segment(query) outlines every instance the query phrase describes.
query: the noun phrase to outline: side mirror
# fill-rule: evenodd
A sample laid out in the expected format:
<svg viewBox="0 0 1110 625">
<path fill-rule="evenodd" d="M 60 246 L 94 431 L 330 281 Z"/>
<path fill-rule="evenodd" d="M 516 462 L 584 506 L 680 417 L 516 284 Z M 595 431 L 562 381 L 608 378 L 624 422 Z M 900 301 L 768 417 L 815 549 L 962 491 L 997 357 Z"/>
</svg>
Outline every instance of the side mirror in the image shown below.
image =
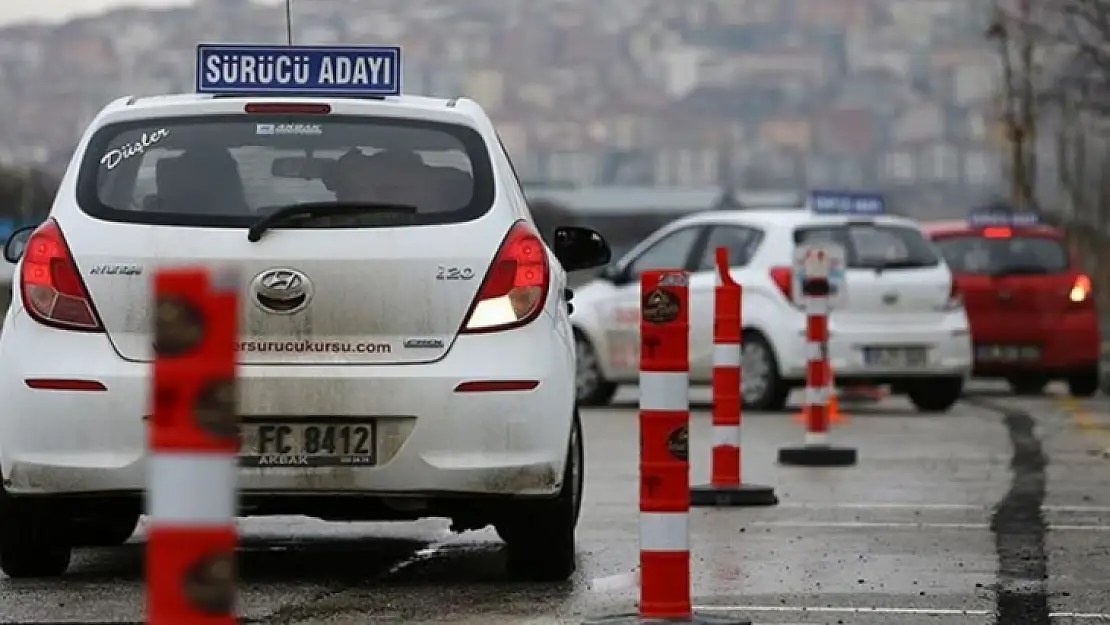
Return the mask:
<svg viewBox="0 0 1110 625">
<path fill-rule="evenodd" d="M 566 271 L 575 271 L 603 266 L 609 263 L 611 259 L 611 251 L 609 245 L 599 233 L 590 228 L 564 226 L 554 229 L 552 250 Z"/>
<path fill-rule="evenodd" d="M 10 263 L 14 264 L 18 263 L 24 253 L 28 241 L 37 226 L 25 226 L 14 231 L 7 240 L 4 247 L 4 258 Z"/>
</svg>

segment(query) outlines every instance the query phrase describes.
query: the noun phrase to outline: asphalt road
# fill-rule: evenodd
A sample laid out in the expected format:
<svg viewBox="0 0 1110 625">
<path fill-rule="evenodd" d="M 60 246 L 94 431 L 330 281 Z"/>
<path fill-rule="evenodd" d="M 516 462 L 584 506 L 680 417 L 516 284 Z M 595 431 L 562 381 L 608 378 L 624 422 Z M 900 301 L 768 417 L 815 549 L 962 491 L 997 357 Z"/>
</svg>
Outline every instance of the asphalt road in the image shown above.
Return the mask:
<svg viewBox="0 0 1110 625">
<path fill-rule="evenodd" d="M 834 442 L 859 449 L 859 466 L 839 469 L 789 469 L 773 464 L 778 448 L 801 442 L 801 426 L 784 414 L 749 414 L 745 425 L 746 480 L 774 486 L 782 502 L 776 507 L 692 512 L 693 586 L 695 601 L 707 614 L 732 615 L 757 623 L 962 624 L 1034 625 L 1110 622 L 1110 401 L 1073 402 L 1055 398 L 1012 398 L 985 388 L 945 416 L 920 416 L 899 398 L 855 408 L 833 434 Z M 523 585 L 506 578 L 499 542 L 491 531 L 452 535 L 439 520 L 410 524 L 328 524 L 300 518 L 243 520 L 241 611 L 252 622 L 278 625 L 367 623 L 542 624 L 580 623 L 584 617 L 635 610 L 637 547 L 637 427 L 634 397 L 626 393 L 616 408 L 586 412 L 587 500 L 580 528 L 580 573 L 571 584 Z M 142 536 L 121 549 L 84 551 L 63 580 L 15 582 L 0 578 L 0 623 L 128 623 L 142 620 Z M 704 404 L 695 403 L 691 439 L 693 481 L 704 482 L 708 471 L 709 420 Z"/>
</svg>

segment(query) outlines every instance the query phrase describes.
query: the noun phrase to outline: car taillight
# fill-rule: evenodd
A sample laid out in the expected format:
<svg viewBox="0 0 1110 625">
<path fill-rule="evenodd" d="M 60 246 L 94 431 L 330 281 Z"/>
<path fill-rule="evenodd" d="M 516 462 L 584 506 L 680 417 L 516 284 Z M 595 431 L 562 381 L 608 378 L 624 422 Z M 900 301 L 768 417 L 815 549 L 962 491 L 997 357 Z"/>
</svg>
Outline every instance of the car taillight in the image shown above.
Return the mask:
<svg viewBox="0 0 1110 625">
<path fill-rule="evenodd" d="M 541 239 L 524 221 L 516 223 L 510 230 L 491 265 L 463 326 L 462 333 L 476 333 L 506 330 L 524 325 L 535 319 L 542 311 L 549 287 L 549 266 L 545 247 Z"/>
<path fill-rule="evenodd" d="M 777 266 L 770 269 L 770 275 L 772 280 L 782 293 L 785 298 L 793 304 L 793 288 L 792 284 L 793 278 L 792 268 L 783 266 Z"/>
<path fill-rule="evenodd" d="M 102 332 L 103 328 L 96 314 L 90 299 L 59 226 L 53 219 L 47 219 L 28 239 L 22 259 L 20 276 L 22 301 L 25 309 L 32 318 L 45 325 L 62 329 L 93 332 Z"/>
<path fill-rule="evenodd" d="M 1073 304 L 1083 304 L 1094 301 L 1091 295 L 1093 289 L 1091 280 L 1086 274 L 1079 274 L 1076 278 L 1069 292 L 1068 297 Z"/>
</svg>

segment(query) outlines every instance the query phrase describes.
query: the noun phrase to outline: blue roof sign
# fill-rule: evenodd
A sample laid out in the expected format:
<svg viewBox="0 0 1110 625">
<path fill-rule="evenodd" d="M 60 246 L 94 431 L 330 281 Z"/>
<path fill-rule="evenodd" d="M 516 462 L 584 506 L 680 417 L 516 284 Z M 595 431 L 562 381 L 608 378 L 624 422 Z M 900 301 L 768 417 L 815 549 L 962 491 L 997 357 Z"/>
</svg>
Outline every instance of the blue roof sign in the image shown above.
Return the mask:
<svg viewBox="0 0 1110 625">
<path fill-rule="evenodd" d="M 873 193 L 851 192 L 824 190 L 815 190 L 810 192 L 810 210 L 819 214 L 872 215 L 879 215 L 885 213 L 885 201 L 881 194 Z"/>
<path fill-rule="evenodd" d="M 1008 209 L 995 209 L 972 212 L 969 218 L 969 223 L 974 226 L 998 226 L 1025 227 L 1038 225 L 1041 221 L 1039 215 L 1035 213 L 1016 213 Z"/>
<path fill-rule="evenodd" d="M 396 46 L 367 46 L 345 47 L 319 46 L 269 46 L 202 44 L 197 46 L 196 65 L 196 93 L 235 95 L 287 95 L 349 97 L 386 96 L 400 95 L 401 86 L 401 49 Z"/>
</svg>

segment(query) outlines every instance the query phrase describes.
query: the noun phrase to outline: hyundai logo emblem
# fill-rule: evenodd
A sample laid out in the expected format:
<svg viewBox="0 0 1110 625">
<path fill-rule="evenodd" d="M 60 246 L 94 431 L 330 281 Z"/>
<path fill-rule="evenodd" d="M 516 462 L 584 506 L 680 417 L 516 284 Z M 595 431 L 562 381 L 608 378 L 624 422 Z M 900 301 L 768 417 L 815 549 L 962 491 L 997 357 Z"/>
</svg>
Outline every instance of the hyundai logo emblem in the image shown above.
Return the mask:
<svg viewBox="0 0 1110 625">
<path fill-rule="evenodd" d="M 257 275 L 252 283 L 255 303 L 265 311 L 277 314 L 293 314 L 306 308 L 312 298 L 313 292 L 312 284 L 306 275 L 293 269 L 285 268 L 275 268 L 263 272 Z"/>
<path fill-rule="evenodd" d="M 897 303 L 899 299 L 898 294 L 894 293 L 887 293 L 883 295 L 882 300 L 884 304 L 889 306 Z"/>
</svg>

